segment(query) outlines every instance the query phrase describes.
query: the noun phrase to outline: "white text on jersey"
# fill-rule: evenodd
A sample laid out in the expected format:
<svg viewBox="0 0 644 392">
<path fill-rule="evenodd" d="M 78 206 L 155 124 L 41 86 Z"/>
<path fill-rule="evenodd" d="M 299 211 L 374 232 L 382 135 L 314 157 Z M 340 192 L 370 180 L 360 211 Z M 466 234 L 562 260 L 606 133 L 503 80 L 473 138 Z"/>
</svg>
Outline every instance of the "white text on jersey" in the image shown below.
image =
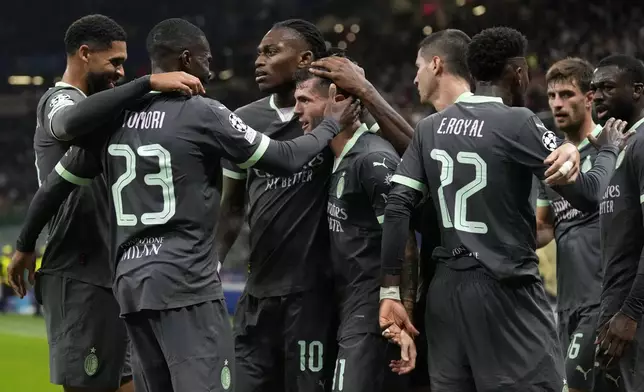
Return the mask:
<svg viewBox="0 0 644 392">
<path fill-rule="evenodd" d="M 166 113 L 162 111 L 134 112 L 126 110 L 124 120 L 122 127 L 125 128 L 142 130 L 147 129 L 161 129 L 163 126 L 164 120 Z"/>
<path fill-rule="evenodd" d="M 448 118 L 444 117 L 441 121 L 440 125 L 437 131 L 437 134 L 449 134 L 480 138 L 482 137 L 482 129 L 484 125 L 484 121 L 453 118 Z"/>
</svg>

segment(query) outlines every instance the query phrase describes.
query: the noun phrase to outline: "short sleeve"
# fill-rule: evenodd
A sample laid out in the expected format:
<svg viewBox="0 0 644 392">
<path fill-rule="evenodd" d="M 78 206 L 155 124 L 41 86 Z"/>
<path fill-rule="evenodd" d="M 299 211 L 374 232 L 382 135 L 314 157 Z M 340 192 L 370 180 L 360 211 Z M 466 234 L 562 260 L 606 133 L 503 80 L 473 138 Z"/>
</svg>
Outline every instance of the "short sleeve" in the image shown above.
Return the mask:
<svg viewBox="0 0 644 392">
<path fill-rule="evenodd" d="M 410 144 L 408 148 L 405 152 L 399 165 L 392 179 L 392 182 L 407 186 L 425 194 L 427 191 L 427 183 L 422 154 L 422 131 L 419 124 L 416 128 Z"/>
<path fill-rule="evenodd" d="M 379 223 L 383 224 L 384 218 L 384 211 L 393 176 L 399 163 L 400 159 L 397 155 L 391 152 L 386 152 L 373 152 L 366 156 L 362 161 L 359 172 L 360 179 L 363 188 L 367 195 Z"/>
<path fill-rule="evenodd" d="M 77 103 L 86 97 L 79 91 L 73 88 L 65 88 L 57 91 L 50 96 L 45 104 L 43 120 L 43 124 L 41 124 L 46 131 L 58 140 L 64 140 L 58 136 L 57 137 L 54 121 L 57 116 Z"/>
<path fill-rule="evenodd" d="M 512 137 L 507 138 L 510 150 L 509 157 L 518 163 L 529 168 L 539 180 L 543 180 L 547 167 L 543 161 L 560 145 L 561 141 L 554 132 L 547 129 L 536 115 L 532 114 L 531 116 L 524 120 L 517 133 Z"/>
<path fill-rule="evenodd" d="M 71 146 L 55 167 L 55 171 L 65 180 L 73 184 L 80 186 L 90 185 L 95 177 L 102 173 L 102 169 L 100 151 L 97 147 L 85 147 Z"/>
<path fill-rule="evenodd" d="M 549 207 L 551 204 L 547 193 L 546 186 L 542 181 L 539 181 L 538 186 L 537 207 Z"/>
<path fill-rule="evenodd" d="M 270 138 L 256 131 L 245 123 L 242 119 L 223 105 L 216 101 L 205 99 L 207 110 L 209 114 L 208 123 L 203 126 L 209 129 L 210 141 L 215 149 L 219 151 L 224 158 L 236 164 L 242 169 L 246 169 L 252 166 L 260 160 L 268 148 L 270 143 Z"/>
</svg>

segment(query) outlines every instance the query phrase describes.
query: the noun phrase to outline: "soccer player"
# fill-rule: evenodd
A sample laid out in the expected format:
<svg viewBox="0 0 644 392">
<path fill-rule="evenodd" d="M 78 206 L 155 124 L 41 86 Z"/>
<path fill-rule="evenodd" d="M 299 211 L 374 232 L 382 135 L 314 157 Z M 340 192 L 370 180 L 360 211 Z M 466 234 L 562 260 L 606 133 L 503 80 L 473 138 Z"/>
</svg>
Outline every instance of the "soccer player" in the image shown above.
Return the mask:
<svg viewBox="0 0 644 392">
<path fill-rule="evenodd" d="M 31 252 L 38 233 L 55 208 L 75 186 L 89 183 L 91 178 L 104 172 L 109 188 L 112 267 L 116 274 L 113 287 L 137 358 L 134 372 L 137 391 L 222 391 L 234 388 L 231 369 L 234 364 L 233 341 L 216 264 L 214 238 L 216 190 L 211 177 L 219 171 L 222 156 L 248 167 L 256 165 L 270 171 L 293 172 L 327 146 L 342 124 L 354 122 L 360 108 L 349 99 L 339 101 L 331 85 L 325 120 L 311 133 L 289 142 L 277 142 L 255 131 L 217 101 L 197 96 L 152 93 L 129 105 L 113 124 L 106 125 L 113 133 L 103 130 L 104 138 L 96 134 L 80 148 L 73 147 L 63 158 L 34 197 L 17 248 L 22 252 Z M 170 19 L 160 23 L 150 31 L 147 42 L 153 73 L 168 71 L 185 71 L 204 81 L 210 79 L 209 63 L 211 59 L 209 44 L 199 28 L 182 19 Z M 95 117 L 91 110 L 85 115 Z"/>
<path fill-rule="evenodd" d="M 381 236 L 381 222 L 392 175 L 400 159 L 391 145 L 376 135 L 364 124 L 357 121 L 342 130 L 332 141 L 331 148 L 335 157 L 328 189 L 327 219 L 330 238 L 335 295 L 339 304 L 338 312 L 340 324 L 337 334 L 339 347 L 332 387 L 332 391 L 383 391 L 385 376 L 396 377 L 393 373 L 385 371 L 387 363 L 386 359 L 387 341 L 381 337 L 377 322 Z M 297 83 L 295 112 L 304 131 L 308 132 L 323 119 L 323 115 L 328 98 L 327 93 L 332 80 L 315 76 L 307 69 L 302 69 L 295 77 Z"/>
<path fill-rule="evenodd" d="M 483 31 L 473 38 L 468 48 L 468 65 L 473 76 L 478 82 L 477 93 L 489 95 L 461 96 L 455 104 L 421 121 L 392 181 L 396 183 L 389 195 L 383 230 L 383 286 L 381 290 L 381 328 L 385 320 L 414 332 L 399 301 L 400 262 L 405 246 L 404 230 L 409 224 L 410 211 L 428 189 L 438 214 L 442 236 L 442 245 L 433 252 L 438 265 L 428 293 L 427 314 L 430 380 L 432 391 L 562 390 L 564 383 L 563 366 L 552 313 L 538 274 L 534 239 L 535 223 L 534 210 L 528 199 L 532 186 L 532 173 L 543 179 L 560 170 L 555 166 L 547 170 L 547 164 L 556 156 L 561 163 L 579 155 L 575 146 L 565 143 L 557 149 L 554 134 L 545 128 L 534 114 L 525 108 L 514 108 L 506 105 L 522 105 L 528 77 L 525 53 L 527 42 L 520 32 L 508 28 L 492 28 Z M 579 207 L 586 209 L 596 208 L 598 190 L 608 181 L 623 137 L 619 130 L 623 123 L 611 121 L 596 142 L 603 145 L 592 170 L 580 175 L 574 184 L 557 188 Z"/>
<path fill-rule="evenodd" d="M 577 210 L 565 199 L 541 183 L 537 204 L 537 248 L 544 247 L 556 237 L 557 253 L 557 305 L 559 338 L 564 349 L 567 382 L 571 391 L 600 391 L 601 379 L 595 380 L 594 373 L 596 326 L 598 321 L 601 286 L 603 271 L 601 260 L 599 232 L 599 210 L 588 213 Z M 566 139 L 577 146 L 580 152 L 582 173 L 590 170 L 597 156 L 597 150 L 587 140 L 589 134 L 598 135 L 603 128 L 592 120 L 592 104 L 593 94 L 590 88 L 594 68 L 587 61 L 577 58 L 567 58 L 552 65 L 546 75 L 548 101 L 558 129 L 564 132 Z"/>
<path fill-rule="evenodd" d="M 331 281 L 328 228 L 326 221 L 327 185 L 332 168 L 332 153 L 327 149 L 303 166 L 298 173 L 288 176 L 276 176 L 259 169 L 243 170 L 227 162 L 223 163 L 223 183 L 221 209 L 217 236 L 219 253 L 222 262 L 238 235 L 244 218 L 245 200 L 249 206 L 250 248 L 248 281 L 235 313 L 235 349 L 237 360 L 238 391 L 244 392 L 268 389 L 294 391 L 321 391 L 329 384 L 335 358 L 334 304 L 329 300 L 329 285 Z M 289 140 L 303 134 L 302 126 L 294 114 L 295 71 L 308 68 L 313 60 L 324 57 L 327 53 L 324 39 L 320 31 L 311 22 L 295 19 L 277 23 L 261 40 L 255 65 L 256 81 L 261 91 L 268 96 L 236 110 L 237 115 L 255 129 L 278 140 Z M 391 121 L 398 114 L 387 104 L 372 94 L 360 96 L 366 107 L 374 100 L 374 117 L 381 125 L 382 134 L 395 145 L 404 146 L 410 140 L 413 130 L 399 126 L 401 122 Z"/>
<path fill-rule="evenodd" d="M 50 379 L 53 384 L 62 385 L 65 390 L 117 390 L 120 384 L 131 379 L 129 365 L 125 359 L 127 343 L 125 328 L 119 316 L 119 309 L 111 290 L 112 276 L 109 267 L 105 220 L 105 182 L 99 178 L 88 187 L 75 192 L 59 210 L 49 229 L 48 244 L 43 259 L 43 264 L 37 275 L 35 291 L 38 302 L 43 304 L 48 335 L 50 362 Z M 81 116 L 88 108 L 88 103 L 82 100 L 91 94 L 104 113 L 110 113 L 134 98 L 141 97 L 152 88 L 167 90 L 183 87 L 190 93 L 192 89 L 180 81 L 192 81 L 203 90 L 198 79 L 186 74 L 179 81 L 177 76 L 157 75 L 153 78 L 143 78 L 113 89 L 115 82 L 124 76 L 123 64 L 126 59 L 126 33 L 115 21 L 103 15 L 90 15 L 78 19 L 68 28 L 64 39 L 67 55 L 67 66 L 62 80 L 44 94 L 38 105 L 34 146 L 39 185 L 75 140 L 97 126 L 101 121 L 86 122 Z M 36 258 L 20 258 L 18 253 L 9 269 L 11 276 L 22 275 L 27 269 L 33 282 Z M 27 292 L 22 286 L 16 293 L 22 297 Z"/>
<path fill-rule="evenodd" d="M 599 336 L 598 361 L 606 368 L 616 367 L 620 370 L 618 378 L 606 373 L 606 379 L 614 384 L 615 390 L 628 391 L 640 391 L 644 382 L 644 362 L 643 329 L 640 324 L 644 310 L 644 264 L 641 260 L 644 243 L 643 213 L 644 185 L 644 66 L 638 59 L 623 55 L 613 55 L 600 61 L 594 73 L 591 84 L 591 90 L 594 94 L 594 103 L 599 121 L 603 122 L 611 116 L 628 122 L 629 133 L 634 133 L 617 160 L 615 172 L 603 195 L 599 210 L 601 248 L 604 271 L 599 322 Z"/>
</svg>

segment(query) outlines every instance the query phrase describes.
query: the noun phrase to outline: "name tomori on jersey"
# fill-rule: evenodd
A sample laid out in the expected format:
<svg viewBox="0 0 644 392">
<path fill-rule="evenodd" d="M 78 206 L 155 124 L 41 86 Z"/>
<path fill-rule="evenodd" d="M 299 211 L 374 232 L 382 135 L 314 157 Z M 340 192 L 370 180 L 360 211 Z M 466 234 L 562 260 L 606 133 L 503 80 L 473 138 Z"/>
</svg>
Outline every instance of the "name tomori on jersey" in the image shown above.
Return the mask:
<svg viewBox="0 0 644 392">
<path fill-rule="evenodd" d="M 461 135 L 471 137 L 482 138 L 482 131 L 485 121 L 473 120 L 468 120 L 456 118 L 443 118 L 437 131 L 437 134 L 446 134 Z"/>
<path fill-rule="evenodd" d="M 166 113 L 162 111 L 136 112 L 126 110 L 122 127 L 125 128 L 142 130 L 147 129 L 162 129 Z"/>
</svg>

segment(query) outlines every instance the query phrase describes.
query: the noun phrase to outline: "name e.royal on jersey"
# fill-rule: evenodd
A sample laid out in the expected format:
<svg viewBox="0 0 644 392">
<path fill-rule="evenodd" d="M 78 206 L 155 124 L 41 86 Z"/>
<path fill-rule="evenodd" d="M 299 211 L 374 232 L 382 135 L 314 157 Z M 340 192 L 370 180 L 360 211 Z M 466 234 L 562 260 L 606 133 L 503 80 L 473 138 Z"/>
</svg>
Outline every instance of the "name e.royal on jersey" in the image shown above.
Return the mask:
<svg viewBox="0 0 644 392">
<path fill-rule="evenodd" d="M 437 134 L 449 134 L 480 138 L 482 137 L 482 131 L 485 121 L 483 120 L 477 120 L 454 118 L 450 118 L 444 117 L 441 121 L 440 125 L 437 131 Z"/>
<path fill-rule="evenodd" d="M 148 129 L 162 129 L 166 113 L 163 111 L 134 112 L 133 111 L 126 110 L 122 127 L 124 128 L 141 130 Z"/>
</svg>

